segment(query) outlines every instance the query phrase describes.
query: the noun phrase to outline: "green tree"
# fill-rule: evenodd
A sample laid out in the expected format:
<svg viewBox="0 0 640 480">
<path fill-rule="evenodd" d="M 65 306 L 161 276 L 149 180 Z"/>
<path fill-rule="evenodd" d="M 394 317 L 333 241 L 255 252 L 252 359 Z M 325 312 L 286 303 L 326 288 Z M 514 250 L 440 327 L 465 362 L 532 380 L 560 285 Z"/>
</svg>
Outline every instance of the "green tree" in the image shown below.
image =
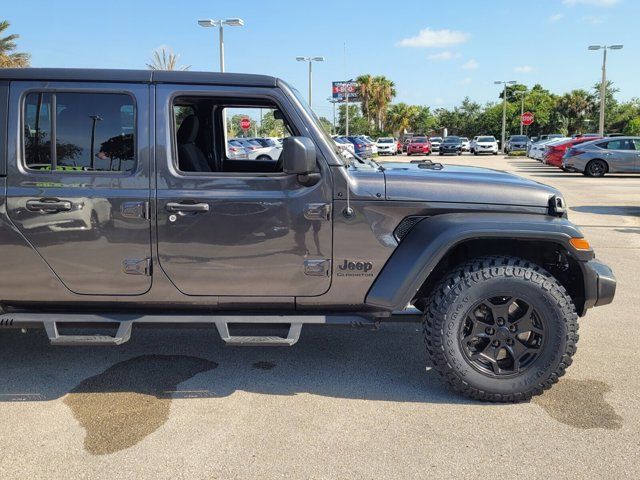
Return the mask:
<svg viewBox="0 0 640 480">
<path fill-rule="evenodd" d="M 379 131 L 383 131 L 388 107 L 392 101 L 396 94 L 395 83 L 389 79 L 383 76 L 377 76 L 373 78 L 373 85 L 371 103 L 370 108 L 376 119 L 376 125 Z"/>
<path fill-rule="evenodd" d="M 11 34 L 4 37 L 0 36 L 0 68 L 7 68 L 28 67 L 30 64 L 30 54 L 13 51 L 17 48 L 16 40 L 20 37 L 18 34 Z M 10 23 L 6 20 L 0 22 L 0 35 L 3 35 L 6 30 L 10 27 Z"/>
<path fill-rule="evenodd" d="M 359 106 L 356 104 L 349 103 L 349 135 L 354 135 L 369 134 L 371 125 L 361 114 L 359 110 Z M 346 104 L 341 104 L 338 108 L 338 132 L 343 135 L 346 134 Z"/>
<path fill-rule="evenodd" d="M 358 84 L 358 91 L 361 102 L 362 115 L 366 118 L 369 123 L 371 121 L 370 108 L 373 95 L 374 84 L 374 80 L 371 74 L 365 74 L 357 77 L 356 80 Z"/>
<path fill-rule="evenodd" d="M 421 108 L 414 105 L 409 105 L 403 102 L 389 106 L 387 114 L 388 127 L 395 135 L 402 136 L 409 131 L 416 131 L 416 122 L 421 113 Z M 428 110 L 428 106 L 424 108 Z"/>
</svg>

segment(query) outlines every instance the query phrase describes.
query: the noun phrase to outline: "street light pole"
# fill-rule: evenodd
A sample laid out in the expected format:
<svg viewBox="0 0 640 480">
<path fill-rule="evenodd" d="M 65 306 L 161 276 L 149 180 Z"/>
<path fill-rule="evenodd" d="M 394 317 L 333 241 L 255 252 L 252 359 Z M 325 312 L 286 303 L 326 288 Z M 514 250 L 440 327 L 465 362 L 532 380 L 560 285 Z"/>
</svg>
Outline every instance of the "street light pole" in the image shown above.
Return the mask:
<svg viewBox="0 0 640 480">
<path fill-rule="evenodd" d="M 602 45 L 591 45 L 587 48 L 593 51 L 602 49 L 603 53 L 602 74 L 600 90 L 600 101 L 599 124 L 599 135 L 604 137 L 605 121 L 606 90 L 606 72 L 607 50 L 618 50 L 623 48 L 623 45 L 618 44 L 610 46 Z"/>
<path fill-rule="evenodd" d="M 244 26 L 244 20 L 240 18 L 230 18 L 228 19 L 220 20 L 206 19 L 198 20 L 199 25 L 206 28 L 211 27 L 218 27 L 219 31 L 219 46 L 220 68 L 220 72 L 225 72 L 224 37 L 224 26 Z"/>
<path fill-rule="evenodd" d="M 504 86 L 503 93 L 503 105 L 502 126 L 501 143 L 500 147 L 504 153 L 505 138 L 506 136 L 506 109 L 507 101 L 506 103 L 507 89 L 507 85 L 512 85 L 516 83 L 516 81 L 495 81 L 494 84 L 501 84 Z"/>
<path fill-rule="evenodd" d="M 521 105 L 520 126 L 520 135 L 523 135 L 523 128 L 522 117 L 524 113 L 524 100 L 527 93 L 528 93 L 527 90 L 522 90 L 514 92 L 517 95 L 521 95 Z"/>
<path fill-rule="evenodd" d="M 308 95 L 309 99 L 308 102 L 310 107 L 313 108 L 312 105 L 312 63 L 315 61 L 324 61 L 324 57 L 320 56 L 310 57 L 303 57 L 301 56 L 296 58 L 297 61 L 304 61 L 308 62 Z"/>
</svg>

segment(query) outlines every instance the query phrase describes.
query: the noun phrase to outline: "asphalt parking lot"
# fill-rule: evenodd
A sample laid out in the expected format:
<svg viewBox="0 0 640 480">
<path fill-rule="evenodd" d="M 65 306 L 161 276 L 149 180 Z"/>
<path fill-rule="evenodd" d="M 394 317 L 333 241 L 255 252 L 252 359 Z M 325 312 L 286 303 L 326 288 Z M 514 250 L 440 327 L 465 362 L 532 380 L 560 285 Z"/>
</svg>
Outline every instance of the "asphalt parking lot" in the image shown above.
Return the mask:
<svg viewBox="0 0 640 480">
<path fill-rule="evenodd" d="M 213 329 L 137 330 L 129 343 L 117 348 L 50 347 L 42 331 L 2 331 L 0 337 L 0 416 L 1 434 L 0 479 L 107 478 L 111 479 L 252 478 L 478 478 L 488 476 L 539 478 L 640 478 L 640 361 L 638 313 L 640 305 L 640 176 L 610 175 L 598 179 L 567 173 L 522 157 L 429 157 L 434 161 L 501 169 L 558 187 L 568 200 L 570 219 L 581 226 L 598 255 L 613 268 L 619 283 L 615 303 L 592 310 L 581 320 L 579 349 L 567 374 L 553 389 L 525 404 L 497 405 L 473 402 L 452 394 L 428 365 L 419 324 L 383 325 L 380 329 L 306 326 L 299 343 L 291 348 L 225 348 Z M 389 161 L 417 159 L 398 156 Z"/>
</svg>

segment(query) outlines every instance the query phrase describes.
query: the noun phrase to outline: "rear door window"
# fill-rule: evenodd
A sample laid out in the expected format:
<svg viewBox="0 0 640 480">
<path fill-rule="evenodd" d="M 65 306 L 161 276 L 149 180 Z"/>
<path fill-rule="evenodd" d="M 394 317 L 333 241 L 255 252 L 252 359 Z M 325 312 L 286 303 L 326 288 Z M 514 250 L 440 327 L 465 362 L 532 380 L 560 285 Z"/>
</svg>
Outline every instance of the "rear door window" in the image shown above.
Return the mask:
<svg viewBox="0 0 640 480">
<path fill-rule="evenodd" d="M 28 169 L 45 171 L 114 172 L 129 172 L 135 169 L 135 103 L 129 95 L 116 93 L 31 92 L 25 98 L 23 121 L 24 143 L 24 162 Z"/>
</svg>

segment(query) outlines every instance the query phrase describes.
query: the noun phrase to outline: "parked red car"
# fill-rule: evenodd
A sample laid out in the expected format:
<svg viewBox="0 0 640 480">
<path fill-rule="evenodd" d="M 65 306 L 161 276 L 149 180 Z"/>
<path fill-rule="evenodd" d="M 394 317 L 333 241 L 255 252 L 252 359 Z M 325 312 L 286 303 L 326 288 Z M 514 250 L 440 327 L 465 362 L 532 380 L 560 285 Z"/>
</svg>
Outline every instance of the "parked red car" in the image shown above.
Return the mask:
<svg viewBox="0 0 640 480">
<path fill-rule="evenodd" d="M 578 144 L 599 139 L 602 137 L 587 136 L 583 137 L 579 137 L 557 144 L 547 147 L 543 159 L 543 163 L 554 166 L 561 168 L 562 164 L 562 159 L 566 150 L 571 147 Z"/>
<path fill-rule="evenodd" d="M 397 140 L 397 151 L 398 153 L 402 153 L 403 151 L 403 146 L 402 142 L 398 139 Z"/>
<path fill-rule="evenodd" d="M 431 155 L 431 144 L 428 138 L 424 137 L 414 137 L 408 145 L 407 148 L 407 156 L 414 154 Z"/>
</svg>

